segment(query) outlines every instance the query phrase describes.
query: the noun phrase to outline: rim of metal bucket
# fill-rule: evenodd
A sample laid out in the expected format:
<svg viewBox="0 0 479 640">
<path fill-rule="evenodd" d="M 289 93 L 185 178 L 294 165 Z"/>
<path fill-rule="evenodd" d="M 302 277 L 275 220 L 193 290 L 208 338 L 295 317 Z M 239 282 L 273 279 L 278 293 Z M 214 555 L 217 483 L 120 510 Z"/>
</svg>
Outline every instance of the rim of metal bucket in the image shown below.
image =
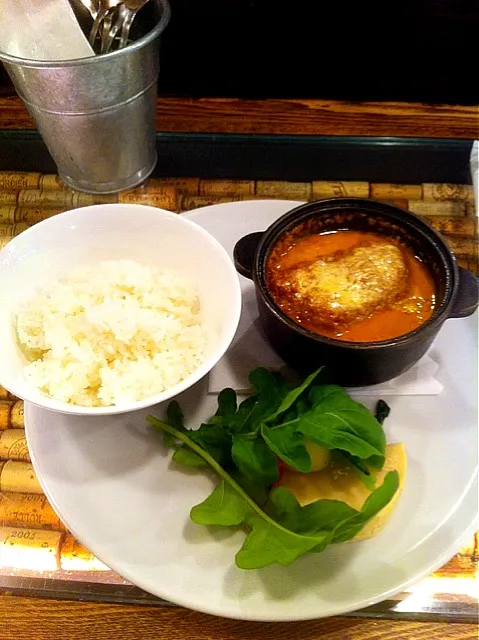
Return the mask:
<svg viewBox="0 0 479 640">
<path fill-rule="evenodd" d="M 105 60 L 124 55 L 126 51 L 130 52 L 141 48 L 145 45 L 152 41 L 164 31 L 169 21 L 171 14 L 171 10 L 168 0 L 154 0 L 161 10 L 161 15 L 160 19 L 153 29 L 141 38 L 135 41 L 122 49 L 116 50 L 106 54 L 66 60 L 32 60 L 19 57 L 8 54 L 0 50 L 0 61 L 14 64 L 19 66 L 23 66 L 41 68 L 81 66 L 91 63 L 94 58 Z"/>
</svg>

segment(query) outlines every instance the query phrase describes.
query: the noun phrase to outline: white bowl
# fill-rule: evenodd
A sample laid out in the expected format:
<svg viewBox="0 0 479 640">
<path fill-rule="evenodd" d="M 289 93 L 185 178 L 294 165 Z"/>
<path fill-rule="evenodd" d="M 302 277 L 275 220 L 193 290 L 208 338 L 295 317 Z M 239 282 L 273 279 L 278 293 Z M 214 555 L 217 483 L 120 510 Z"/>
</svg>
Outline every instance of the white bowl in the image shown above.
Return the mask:
<svg viewBox="0 0 479 640">
<path fill-rule="evenodd" d="M 93 415 L 106 415 L 126 412 L 151 406 L 169 399 L 193 385 L 209 372 L 227 350 L 237 329 L 241 310 L 241 293 L 238 276 L 230 257 L 216 239 L 198 225 L 179 215 L 153 207 L 130 204 L 106 204 L 80 208 L 54 216 L 33 226 L 11 241 L 0 253 L 0 384 L 17 397 L 48 409 L 72 414 Z M 54 400 L 35 388 L 25 380 L 23 372 L 26 361 L 17 343 L 13 319 L 19 307 L 39 289 L 64 276 L 75 266 L 95 264 L 102 260 L 114 260 L 127 259 L 166 268 L 189 279 L 198 288 L 203 323 L 209 337 L 204 360 L 198 369 L 178 384 L 161 393 L 140 401 L 95 408 L 84 407 Z"/>
</svg>

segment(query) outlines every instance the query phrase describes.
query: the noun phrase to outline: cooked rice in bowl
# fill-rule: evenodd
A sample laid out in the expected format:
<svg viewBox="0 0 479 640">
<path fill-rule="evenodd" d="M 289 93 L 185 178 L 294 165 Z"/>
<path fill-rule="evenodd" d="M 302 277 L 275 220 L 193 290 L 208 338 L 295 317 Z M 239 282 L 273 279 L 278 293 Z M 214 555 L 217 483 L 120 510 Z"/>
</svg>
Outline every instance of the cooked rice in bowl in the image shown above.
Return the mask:
<svg viewBox="0 0 479 640">
<path fill-rule="evenodd" d="M 82 406 L 94 407 L 109 406 L 143 399 L 161 393 L 179 383 L 198 368 L 203 361 L 207 337 L 202 324 L 199 298 L 195 287 L 177 274 L 128 260 L 101 262 L 97 265 L 80 267 L 38 294 L 18 311 L 15 321 L 17 336 L 21 349 L 29 361 L 24 372 L 28 382 L 56 400 Z"/>
</svg>

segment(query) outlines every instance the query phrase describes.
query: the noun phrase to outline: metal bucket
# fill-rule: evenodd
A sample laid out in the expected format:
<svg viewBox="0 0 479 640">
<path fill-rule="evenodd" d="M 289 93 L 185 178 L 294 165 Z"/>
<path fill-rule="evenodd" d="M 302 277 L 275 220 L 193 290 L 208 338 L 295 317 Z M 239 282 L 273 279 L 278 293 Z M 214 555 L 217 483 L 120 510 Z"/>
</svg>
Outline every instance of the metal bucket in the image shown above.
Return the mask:
<svg viewBox="0 0 479 640">
<path fill-rule="evenodd" d="M 0 52 L 0 58 L 33 119 L 58 168 L 59 175 L 70 187 L 92 193 L 111 193 L 134 187 L 149 176 L 157 163 L 155 114 L 159 68 L 159 46 L 160 36 L 169 21 L 170 9 L 167 0 L 152 0 L 155 26 L 144 36 L 123 49 L 106 54 L 73 60 L 48 62 L 22 59 Z"/>
</svg>

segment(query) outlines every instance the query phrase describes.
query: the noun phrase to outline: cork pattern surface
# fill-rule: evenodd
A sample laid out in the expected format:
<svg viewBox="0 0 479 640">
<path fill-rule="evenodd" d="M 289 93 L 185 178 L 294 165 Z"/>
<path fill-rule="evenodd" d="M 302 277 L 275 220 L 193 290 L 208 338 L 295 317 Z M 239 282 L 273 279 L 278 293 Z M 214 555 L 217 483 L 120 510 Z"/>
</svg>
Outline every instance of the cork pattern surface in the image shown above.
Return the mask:
<svg viewBox="0 0 479 640">
<path fill-rule="evenodd" d="M 468 185 L 436 184 L 377 184 L 365 182 L 314 181 L 310 183 L 244 180 L 201 180 L 197 178 L 178 178 L 150 179 L 142 187 L 116 195 L 100 196 L 81 193 L 65 187 L 58 176 L 36 173 L 0 172 L 0 249 L 25 229 L 44 219 L 73 208 L 106 202 L 124 202 L 144 204 L 182 213 L 204 206 L 226 202 L 259 199 L 313 200 L 341 196 L 364 197 L 389 202 L 424 217 L 446 238 L 460 265 L 478 274 L 478 249 L 477 222 L 472 188 Z M 111 584 L 123 582 L 122 578 L 114 574 L 70 534 L 47 501 L 31 465 L 24 431 L 23 402 L 0 387 L 0 575 L 56 576 L 63 579 L 94 580 Z M 479 542 L 477 534 L 433 578 L 438 579 L 436 593 L 450 593 L 452 581 L 474 581 L 478 579 Z M 460 587 L 454 598 L 470 600 L 470 592 L 462 594 Z M 441 579 L 445 587 L 441 591 Z"/>
</svg>

